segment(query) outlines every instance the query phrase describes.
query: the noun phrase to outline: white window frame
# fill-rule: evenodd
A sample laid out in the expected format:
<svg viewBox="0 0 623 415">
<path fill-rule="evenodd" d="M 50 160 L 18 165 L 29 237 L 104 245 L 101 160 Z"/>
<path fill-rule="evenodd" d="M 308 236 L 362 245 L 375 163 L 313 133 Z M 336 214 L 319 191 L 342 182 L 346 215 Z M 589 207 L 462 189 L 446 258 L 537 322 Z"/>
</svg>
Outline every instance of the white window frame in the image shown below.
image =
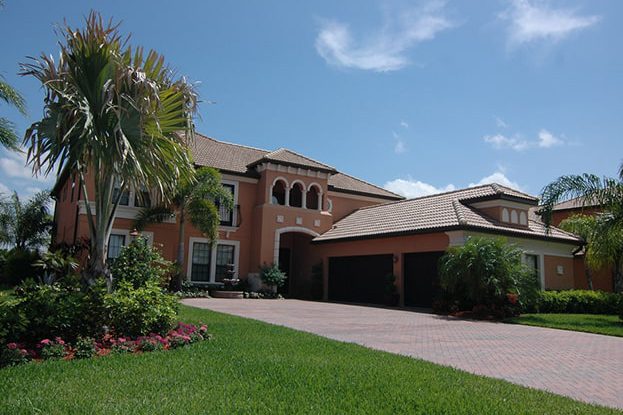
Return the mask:
<svg viewBox="0 0 623 415">
<path fill-rule="evenodd" d="M 196 284 L 219 284 L 215 281 L 217 245 L 230 245 L 234 246 L 234 275 L 239 276 L 239 265 L 240 245 L 240 241 L 217 239 L 213 244 L 210 253 L 210 260 L 209 281 L 192 281 L 192 263 L 194 243 L 209 243 L 210 239 L 199 237 L 189 237 L 187 267 L 187 273 L 186 277 L 187 281 Z"/>
<path fill-rule="evenodd" d="M 544 255 L 534 251 L 527 250 L 523 252 L 522 259 L 523 264 L 527 265 L 527 260 L 526 256 L 529 255 L 536 256 L 538 264 L 538 277 L 541 289 L 545 289 L 544 266 L 545 266 L 544 261 Z"/>
<path fill-rule="evenodd" d="M 238 204 L 239 182 L 231 180 L 224 180 L 220 180 L 222 184 L 233 186 L 234 191 L 233 194 L 233 199 L 232 218 L 232 226 L 224 225 L 219 225 L 219 227 L 225 229 L 229 229 L 236 228 L 236 224 L 238 223 L 238 210 L 236 207 Z"/>
<path fill-rule="evenodd" d="M 130 235 L 130 230 L 113 228 L 110 235 L 114 235 L 125 236 L 124 241 L 123 247 L 128 246 L 130 242 L 136 238 Z M 153 247 L 154 237 L 154 233 L 147 231 L 140 232 L 140 236 L 144 236 L 147 241 L 148 246 Z M 109 243 L 110 237 L 108 241 Z M 109 259 L 111 258 L 106 258 Z"/>
</svg>

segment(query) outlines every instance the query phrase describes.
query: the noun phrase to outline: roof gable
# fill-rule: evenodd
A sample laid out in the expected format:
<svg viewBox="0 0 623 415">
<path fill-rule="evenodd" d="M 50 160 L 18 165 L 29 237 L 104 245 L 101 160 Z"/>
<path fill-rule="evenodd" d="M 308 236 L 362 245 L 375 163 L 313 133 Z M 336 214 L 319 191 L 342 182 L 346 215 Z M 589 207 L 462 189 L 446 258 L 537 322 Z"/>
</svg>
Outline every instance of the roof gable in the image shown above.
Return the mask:
<svg viewBox="0 0 623 415">
<path fill-rule="evenodd" d="M 531 215 L 527 228 L 519 228 L 497 221 L 469 205 L 471 201 L 498 194 L 513 194 L 529 200 L 537 200 L 534 197 L 503 186 L 487 184 L 480 186 L 402 201 L 361 208 L 336 223 L 331 229 L 313 240 L 317 242 L 350 239 L 366 238 L 415 233 L 434 232 L 455 229 L 479 229 L 485 231 L 510 234 L 535 238 L 550 238 L 575 243 L 580 242 L 576 236 L 553 227 L 547 230 L 535 215 Z"/>
<path fill-rule="evenodd" d="M 316 169 L 329 173 L 328 183 L 330 190 L 348 193 L 358 194 L 392 200 L 400 200 L 405 198 L 399 195 L 354 177 L 336 171 L 333 167 L 299 154 L 291 150 L 283 148 L 272 151 L 220 141 L 195 132 L 195 139 L 190 148 L 196 165 L 203 166 L 210 166 L 222 171 L 249 176 L 257 176 L 254 166 L 266 161 L 270 161 L 298 167 Z"/>
</svg>

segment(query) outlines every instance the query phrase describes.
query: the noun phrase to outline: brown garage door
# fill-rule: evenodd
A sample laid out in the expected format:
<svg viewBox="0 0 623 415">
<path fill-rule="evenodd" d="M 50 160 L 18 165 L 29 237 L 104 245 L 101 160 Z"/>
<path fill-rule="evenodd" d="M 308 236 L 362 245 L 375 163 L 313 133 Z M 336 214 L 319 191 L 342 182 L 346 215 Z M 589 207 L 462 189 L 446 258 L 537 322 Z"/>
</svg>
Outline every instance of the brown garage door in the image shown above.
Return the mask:
<svg viewBox="0 0 623 415">
<path fill-rule="evenodd" d="M 438 263 L 440 258 L 445 252 L 439 252 L 413 253 L 404 254 L 404 298 L 406 306 L 421 307 L 431 307 L 434 299 L 440 294 L 438 271 Z"/>
<path fill-rule="evenodd" d="M 393 254 L 377 255 L 340 257 L 333 257 L 329 258 L 329 299 L 335 301 L 380 304 L 384 303 L 385 283 L 387 274 L 393 273 Z"/>
</svg>

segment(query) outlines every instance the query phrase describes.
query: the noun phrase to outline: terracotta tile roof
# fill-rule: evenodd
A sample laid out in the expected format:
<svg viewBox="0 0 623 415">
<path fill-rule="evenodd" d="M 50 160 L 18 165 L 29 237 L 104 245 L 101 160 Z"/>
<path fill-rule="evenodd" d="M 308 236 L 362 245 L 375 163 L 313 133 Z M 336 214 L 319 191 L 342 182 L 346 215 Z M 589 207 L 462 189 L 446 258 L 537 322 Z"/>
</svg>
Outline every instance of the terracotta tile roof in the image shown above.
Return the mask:
<svg viewBox="0 0 623 415">
<path fill-rule="evenodd" d="M 362 180 L 346 174 L 338 172 L 338 173 L 331 175 L 329 179 L 329 190 L 343 191 L 360 194 L 373 194 L 396 200 L 398 199 L 402 200 L 404 197 L 375 185 L 369 183 Z"/>
<path fill-rule="evenodd" d="M 599 202 L 587 200 L 582 200 L 582 198 L 574 198 L 569 200 L 568 200 L 554 205 L 553 210 L 556 211 L 572 209 L 579 209 L 599 206 Z"/>
<path fill-rule="evenodd" d="M 431 232 L 459 229 L 479 230 L 485 232 L 500 233 L 529 238 L 551 238 L 567 242 L 578 243 L 580 238 L 551 226 L 548 233 L 545 227 L 534 213 L 530 215 L 528 229 L 507 225 L 487 216 L 468 204 L 472 201 L 494 196 L 512 196 L 526 199 L 526 203 L 532 205 L 535 198 L 531 196 L 503 186 L 487 184 L 481 186 L 407 200 L 361 208 L 336 223 L 331 229 L 314 239 L 315 243 L 345 239 L 361 239 L 394 235 Z"/>
<path fill-rule="evenodd" d="M 264 155 L 259 159 L 249 163 L 249 168 L 267 161 L 270 161 L 280 163 L 297 167 L 310 168 L 332 173 L 333 172 L 337 172 L 333 167 L 317 161 L 284 148 L 282 148 Z"/>
<path fill-rule="evenodd" d="M 357 178 L 338 172 L 332 167 L 286 149 L 280 149 L 273 152 L 267 150 L 220 141 L 195 132 L 195 140 L 191 146 L 192 155 L 195 163 L 200 166 L 211 166 L 222 171 L 253 176 L 257 175 L 253 169 L 249 167 L 264 160 L 270 160 L 287 163 L 294 165 L 314 167 L 330 173 L 328 183 L 331 190 L 360 194 L 400 201 L 403 197 Z"/>
<path fill-rule="evenodd" d="M 219 141 L 195 132 L 195 140 L 191 147 L 191 151 L 194 161 L 197 165 L 213 167 L 220 170 L 245 174 L 249 173 L 248 165 L 254 161 L 259 159 L 269 152 L 261 149 Z"/>
</svg>

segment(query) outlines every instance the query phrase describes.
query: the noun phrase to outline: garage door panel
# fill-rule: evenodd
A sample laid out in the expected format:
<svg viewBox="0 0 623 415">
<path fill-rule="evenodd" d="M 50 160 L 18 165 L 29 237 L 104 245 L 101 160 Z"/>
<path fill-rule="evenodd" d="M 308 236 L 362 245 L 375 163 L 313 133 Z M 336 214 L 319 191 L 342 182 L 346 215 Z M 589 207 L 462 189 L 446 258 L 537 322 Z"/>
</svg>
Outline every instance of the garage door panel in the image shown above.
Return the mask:
<svg viewBox="0 0 623 415">
<path fill-rule="evenodd" d="M 385 282 L 385 276 L 393 272 L 393 254 L 387 254 L 385 255 L 351 256 L 349 257 L 333 257 L 329 258 L 329 300 L 340 301 L 381 304 L 384 302 Z"/>
<path fill-rule="evenodd" d="M 434 300 L 440 293 L 438 270 L 439 259 L 445 252 L 440 251 L 436 252 L 416 253 L 404 254 L 404 298 L 406 306 L 423 307 L 431 307 Z"/>
</svg>

